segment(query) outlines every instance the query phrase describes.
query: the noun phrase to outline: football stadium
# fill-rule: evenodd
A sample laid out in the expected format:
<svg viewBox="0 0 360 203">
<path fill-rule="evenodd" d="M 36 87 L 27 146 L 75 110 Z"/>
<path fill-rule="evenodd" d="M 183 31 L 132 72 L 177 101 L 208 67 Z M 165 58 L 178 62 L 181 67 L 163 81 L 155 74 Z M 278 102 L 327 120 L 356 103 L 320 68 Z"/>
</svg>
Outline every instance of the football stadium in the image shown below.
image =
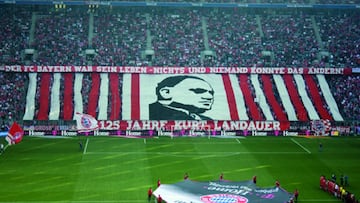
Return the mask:
<svg viewBox="0 0 360 203">
<path fill-rule="evenodd" d="M 0 177 L 0 203 L 228 203 L 334 203 L 338 202 L 357 203 L 360 199 L 360 0 L 192 0 L 96 1 L 72 0 L 62 1 L 40 0 L 0 0 Z"/>
</svg>

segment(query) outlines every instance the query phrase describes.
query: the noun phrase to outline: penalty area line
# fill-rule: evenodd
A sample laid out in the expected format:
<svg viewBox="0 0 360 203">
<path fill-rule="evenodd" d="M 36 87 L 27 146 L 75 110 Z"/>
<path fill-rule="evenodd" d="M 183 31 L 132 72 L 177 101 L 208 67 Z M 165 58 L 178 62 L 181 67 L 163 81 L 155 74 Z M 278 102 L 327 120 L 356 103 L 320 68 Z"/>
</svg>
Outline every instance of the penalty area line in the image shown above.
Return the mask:
<svg viewBox="0 0 360 203">
<path fill-rule="evenodd" d="M 298 142 L 292 138 L 291 139 L 292 141 L 304 150 L 309 154 L 311 154 L 311 151 L 306 148 Z"/>
</svg>

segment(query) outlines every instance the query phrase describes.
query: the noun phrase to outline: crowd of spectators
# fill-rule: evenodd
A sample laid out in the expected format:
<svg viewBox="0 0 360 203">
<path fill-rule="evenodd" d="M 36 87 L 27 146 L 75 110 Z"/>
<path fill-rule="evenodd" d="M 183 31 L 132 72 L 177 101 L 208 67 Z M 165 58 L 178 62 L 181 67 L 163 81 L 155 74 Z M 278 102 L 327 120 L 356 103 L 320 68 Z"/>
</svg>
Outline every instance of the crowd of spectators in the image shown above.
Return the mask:
<svg viewBox="0 0 360 203">
<path fill-rule="evenodd" d="M 328 82 L 334 97 L 344 118 L 348 120 L 355 120 L 360 121 L 360 103 L 359 105 L 360 97 L 360 75 L 354 75 L 352 76 L 348 76 L 344 77 L 338 76 L 328 76 L 327 79 Z"/>
<path fill-rule="evenodd" d="M 207 29 L 209 45 L 209 48 L 215 52 L 215 56 L 206 58 L 204 64 L 206 66 L 243 66 L 245 63 L 249 66 L 265 66 L 264 62 L 261 57 L 262 46 L 259 32 L 257 28 L 256 17 L 255 15 L 244 15 L 237 12 L 227 12 L 223 10 L 221 11 L 213 11 L 207 15 Z"/>
<path fill-rule="evenodd" d="M 360 14 L 352 12 L 345 12 L 341 14 L 331 14 L 317 13 L 310 15 L 303 12 L 277 14 L 266 12 L 261 13 L 243 12 L 244 10 L 220 8 L 216 9 L 208 8 L 199 9 L 189 8 L 131 8 L 127 9 L 115 8 L 97 8 L 91 12 L 85 7 L 69 8 L 57 11 L 48 7 L 33 12 L 20 7 L 5 7 L 4 12 L 0 14 L 3 18 L 0 37 L 1 48 L 0 63 L 4 65 L 22 64 L 31 65 L 78 65 L 165 66 L 247 66 L 290 67 L 360 67 L 360 25 L 356 22 L 360 21 Z M 26 48 L 33 48 L 35 52 L 29 63 L 23 53 Z M 90 57 L 85 57 L 88 49 L 96 51 Z M 34 29 L 29 28 L 34 25 Z"/>
<path fill-rule="evenodd" d="M 110 11 L 102 9 L 94 16 L 93 33 L 88 32 L 89 28 L 89 15 L 86 9 L 77 9 L 77 11 L 58 12 L 54 11 L 36 14 L 33 43 L 28 44 L 30 34 L 29 28 L 32 21 L 26 20 L 24 16 L 30 17 L 31 13 L 21 12 L 10 20 L 4 16 L 7 25 L 3 26 L 4 32 L 11 30 L 10 25 L 21 30 L 16 30 L 17 35 L 2 35 L 2 64 L 21 64 L 25 62 L 21 54 L 26 47 L 35 49 L 36 53 L 30 64 L 35 65 L 89 65 L 89 59 L 85 57 L 85 49 L 94 49 L 96 54 L 90 60 L 93 65 L 148 65 L 167 66 L 284 66 L 307 67 L 311 66 L 356 67 L 360 64 L 359 31 L 359 25 L 353 22 L 359 21 L 360 15 L 317 15 L 316 19 L 321 41 L 316 38 L 315 30 L 311 16 L 303 14 L 285 15 L 257 15 L 242 13 L 226 9 L 199 10 L 189 9 L 174 9 L 170 10 L 162 9 L 135 9 Z M 201 56 L 206 47 L 212 50 L 214 55 Z M 154 54 L 150 58 L 144 57 L 145 50 L 154 50 Z M 324 61 L 319 57 L 319 53 L 324 50 L 329 53 Z M 323 41 L 324 49 L 318 46 Z M 336 32 L 342 29 L 346 32 Z M 92 43 L 87 44 L 90 38 Z"/>
<path fill-rule="evenodd" d="M 37 8 L 36 12 L 27 6 L 1 6 L 0 39 L 0 65 L 73 65 L 136 66 L 218 66 L 225 67 L 229 66 L 310 67 L 350 67 L 354 68 L 360 66 L 360 27 L 359 22 L 360 14 L 352 12 L 345 12 L 340 14 L 316 13 L 312 16 L 301 12 L 290 14 L 275 14 L 244 12 L 245 10 L 219 8 L 215 9 L 173 8 L 96 8 L 90 12 L 86 7 L 67 8 L 59 11 L 49 7 Z M 334 95 L 345 118 L 354 120 L 359 119 L 359 76 L 353 77 L 348 76 L 345 81 L 342 77 L 331 77 L 327 79 L 333 88 Z M 6 88 L 2 94 L 1 106 L 6 108 L 1 109 L 1 116 L 8 116 L 3 113 L 7 112 L 21 116 L 15 112 L 24 106 L 12 107 L 11 98 L 8 92 L 21 91 L 15 97 L 24 97 L 26 88 L 14 89 L 24 84 L 14 79 L 14 75 L 1 73 L 2 81 L 2 89 Z M 87 108 L 88 95 L 91 76 L 85 75 L 83 80 L 87 83 L 83 86 L 84 108 Z M 26 48 L 33 48 L 35 52 L 34 56 L 28 60 L 23 53 Z M 88 58 L 84 52 L 88 49 L 95 49 L 95 56 Z M 318 56 L 321 51 L 326 51 L 330 54 L 325 59 Z M 154 50 L 154 55 L 147 56 L 145 50 Z M 27 76 L 20 75 L 20 81 L 26 81 Z M 207 56 L 202 54 L 205 50 L 209 51 Z"/>
<path fill-rule="evenodd" d="M 317 16 L 316 21 L 319 27 L 320 34 L 324 45 L 324 49 L 330 53 L 328 60 L 331 66 L 336 67 L 360 67 L 360 26 L 358 22 L 360 21 L 360 15 L 356 14 L 338 14 L 340 15 Z"/>
<path fill-rule="evenodd" d="M 54 11 L 42 14 L 37 16 L 35 29 L 34 42 L 30 45 L 37 51 L 37 55 L 31 63 L 31 64 L 52 65 L 82 65 L 86 64 L 85 58 L 83 53 L 88 46 L 87 42 L 88 36 L 89 19 L 87 15 L 84 15 L 86 9 L 79 9 L 75 10 L 72 10 L 68 12 L 58 12 Z"/>
<path fill-rule="evenodd" d="M 31 11 L 26 9 L 26 7 L 1 7 L 0 18 L 1 18 L 0 25 L 0 65 L 7 64 L 16 64 L 22 61 L 23 56 L 22 53 L 27 46 L 29 42 L 29 33 L 31 22 L 29 19 L 31 19 Z"/>
<path fill-rule="evenodd" d="M 25 106 L 26 102 L 24 102 L 26 97 L 28 80 L 27 74 L 15 73 L 0 73 L 0 121 L 6 121 L 21 120 L 23 115 L 25 111 Z"/>
<path fill-rule="evenodd" d="M 312 22 L 310 16 L 301 14 L 292 16 L 284 15 L 262 15 L 261 18 L 262 29 L 264 34 L 263 46 L 263 50 L 270 51 L 273 55 L 271 64 L 276 67 L 292 66 L 293 67 L 305 67 L 321 65 L 315 62 L 317 59 L 317 53 L 319 53 L 319 49 L 312 25 Z"/>
<path fill-rule="evenodd" d="M 92 39 L 92 43 L 91 48 L 95 49 L 96 53 L 97 53 L 92 60 L 93 64 L 113 66 L 114 65 L 130 66 L 143 65 L 143 61 L 141 57 L 142 51 L 146 50 L 146 17 L 138 10 L 129 8 L 125 10 L 116 12 L 108 12 L 100 9 L 94 20 L 94 36 Z"/>
<path fill-rule="evenodd" d="M 153 65 L 158 66 L 199 66 L 201 59 L 201 53 L 204 49 L 203 30 L 202 32 L 201 15 L 197 10 L 173 10 L 169 12 L 165 9 L 152 11 L 148 27 L 152 37 L 152 44 L 155 52 Z"/>
</svg>

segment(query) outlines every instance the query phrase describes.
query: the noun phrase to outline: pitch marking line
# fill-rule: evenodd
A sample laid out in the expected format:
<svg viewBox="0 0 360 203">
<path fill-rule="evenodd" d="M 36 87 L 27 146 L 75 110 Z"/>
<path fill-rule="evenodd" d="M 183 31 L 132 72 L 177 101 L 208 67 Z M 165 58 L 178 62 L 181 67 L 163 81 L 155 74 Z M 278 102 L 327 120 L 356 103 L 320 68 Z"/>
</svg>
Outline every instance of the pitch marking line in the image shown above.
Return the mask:
<svg viewBox="0 0 360 203">
<path fill-rule="evenodd" d="M 291 139 L 292 141 L 304 150 L 309 154 L 311 154 L 311 151 L 306 148 L 298 142 L 292 138 Z"/>
<path fill-rule="evenodd" d="M 108 154 L 113 155 L 137 155 L 141 154 L 156 155 L 171 155 L 192 156 L 199 156 L 203 155 L 207 156 L 216 155 L 230 155 L 251 154 L 266 154 L 264 155 L 273 154 L 303 154 L 306 152 L 277 152 L 271 151 L 265 152 L 267 151 L 259 152 L 250 152 L 246 151 L 242 152 L 216 152 L 212 151 L 206 152 L 185 152 L 181 151 L 181 152 L 168 151 L 156 152 L 139 152 L 119 151 L 110 151 L 106 152 L 87 152 L 86 155 L 104 155 Z"/>
<path fill-rule="evenodd" d="M 84 156 L 87 152 L 87 149 L 89 141 L 89 137 L 88 139 L 87 137 L 85 147 L 83 152 Z"/>
<path fill-rule="evenodd" d="M 241 144 L 240 140 L 238 139 L 235 140 L 240 144 Z"/>
</svg>

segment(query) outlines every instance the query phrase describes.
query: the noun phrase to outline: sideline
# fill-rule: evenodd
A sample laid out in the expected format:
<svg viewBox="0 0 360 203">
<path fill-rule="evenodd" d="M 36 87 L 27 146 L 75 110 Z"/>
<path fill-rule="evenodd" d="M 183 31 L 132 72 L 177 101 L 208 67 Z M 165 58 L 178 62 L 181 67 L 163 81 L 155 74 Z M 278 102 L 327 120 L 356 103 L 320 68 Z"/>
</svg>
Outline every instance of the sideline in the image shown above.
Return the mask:
<svg viewBox="0 0 360 203">
<path fill-rule="evenodd" d="M 296 141 L 292 138 L 291 139 L 292 141 L 299 146 L 309 154 L 311 154 L 311 151 L 306 148 L 298 142 Z"/>
</svg>

